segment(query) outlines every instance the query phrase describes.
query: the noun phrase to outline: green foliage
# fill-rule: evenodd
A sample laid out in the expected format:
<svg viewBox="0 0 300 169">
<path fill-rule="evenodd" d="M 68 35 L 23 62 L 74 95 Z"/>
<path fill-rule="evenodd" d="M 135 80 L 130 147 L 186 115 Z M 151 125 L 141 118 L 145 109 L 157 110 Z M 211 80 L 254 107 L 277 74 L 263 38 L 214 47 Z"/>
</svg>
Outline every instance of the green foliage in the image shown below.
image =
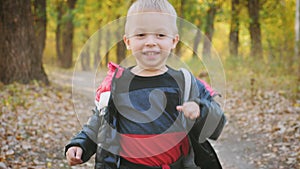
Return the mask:
<svg viewBox="0 0 300 169">
<path fill-rule="evenodd" d="M 193 57 L 184 62 L 189 66 L 189 67 L 194 75 L 196 75 L 196 76 L 203 72 L 207 72 L 207 71 L 202 61 L 198 58 L 195 58 Z"/>
<path fill-rule="evenodd" d="M 292 58 L 294 52 L 293 48 L 294 44 L 294 17 L 295 9 L 294 11 L 295 1 L 288 1 L 278 0 L 278 3 L 274 3 L 273 1 L 267 1 L 263 4 L 261 12 L 261 25 L 263 38 L 262 40 L 265 53 L 264 58 L 266 60 L 280 59 L 284 59 L 286 62 L 290 62 Z"/>
<path fill-rule="evenodd" d="M 260 87 L 273 88 L 283 89 L 290 90 L 296 88 L 294 86 L 296 74 L 295 71 L 299 63 L 295 63 L 293 59 L 294 53 L 294 41 L 295 35 L 294 31 L 295 5 L 295 1 L 284 0 L 266 1 L 261 1 L 260 19 L 264 57 L 254 61 L 250 55 L 250 37 L 248 29 L 251 22 L 247 8 L 247 1 L 240 1 L 239 10 L 239 54 L 236 58 L 229 56 L 229 50 L 228 46 L 229 40 L 229 33 L 231 18 L 231 0 L 221 0 L 215 1 L 209 0 L 192 0 L 188 1 L 178 0 L 170 0 L 170 3 L 174 6 L 178 13 L 182 12 L 183 18 L 195 25 L 203 31 L 205 26 L 207 11 L 211 5 L 215 5 L 219 6 L 214 25 L 215 29 L 212 44 L 224 62 L 225 68 L 225 72 L 229 81 L 236 81 L 235 85 L 242 87 L 249 86 L 249 79 L 255 78 Z M 126 15 L 128 7 L 130 6 L 131 1 L 119 0 L 77 0 L 76 8 L 72 12 L 75 16 L 74 53 L 74 57 L 78 56 L 89 37 L 99 29 L 115 19 Z M 56 8 L 61 0 L 52 1 L 47 0 L 47 43 L 44 60 L 48 63 L 55 58 L 55 34 L 57 13 Z M 191 67 L 195 74 L 199 73 L 200 69 L 205 70 L 204 66 L 200 63 L 187 56 L 183 56 L 184 61 Z M 114 32 L 109 35 L 105 35 L 101 40 L 100 55 L 104 57 L 107 43 L 111 45 L 109 40 L 114 36 Z M 116 60 L 116 47 L 113 47 L 110 52 L 110 56 L 109 60 Z M 200 44 L 204 41 L 202 37 Z"/>
<path fill-rule="evenodd" d="M 294 37 L 294 19 L 295 1 L 279 0 L 274 1 L 263 1 L 260 12 L 260 20 L 262 31 L 262 39 L 265 59 L 281 58 L 288 59 L 290 55 L 292 57 Z M 111 0 L 107 1 L 99 0 L 77 0 L 76 7 L 71 14 L 75 16 L 74 22 L 75 26 L 75 33 L 74 37 L 75 53 L 79 54 L 81 48 L 88 38 L 102 26 L 122 16 L 125 16 L 131 1 L 119 0 Z M 215 20 L 221 25 L 228 25 L 230 22 L 231 4 L 231 0 L 220 0 L 216 1 L 198 0 L 185 1 L 179 0 L 170 0 L 178 13 L 181 8 L 181 5 L 185 5 L 182 8 L 183 12 L 182 14 L 183 18 L 194 24 L 202 30 L 205 25 L 206 14 L 208 9 L 211 5 L 216 5 L 220 6 Z M 250 39 L 248 31 L 249 23 L 251 22 L 248 14 L 246 1 L 240 1 L 239 13 L 240 25 L 240 39 L 240 53 L 244 53 L 240 56 L 249 57 L 249 52 L 248 51 L 250 47 L 249 43 Z M 56 28 L 57 8 L 61 0 L 52 1 L 47 0 L 47 12 L 48 22 L 47 33 L 52 37 Z M 215 34 L 219 35 L 212 38 L 223 42 L 218 43 L 217 49 L 226 49 L 228 41 L 228 27 L 224 27 L 224 29 L 215 28 Z M 45 57 L 51 57 L 47 53 Z M 46 40 L 53 41 L 53 38 Z M 224 59 L 226 55 L 223 54 Z M 67 15 L 66 18 L 71 15 Z M 222 33 L 217 33 L 221 31 Z"/>
</svg>

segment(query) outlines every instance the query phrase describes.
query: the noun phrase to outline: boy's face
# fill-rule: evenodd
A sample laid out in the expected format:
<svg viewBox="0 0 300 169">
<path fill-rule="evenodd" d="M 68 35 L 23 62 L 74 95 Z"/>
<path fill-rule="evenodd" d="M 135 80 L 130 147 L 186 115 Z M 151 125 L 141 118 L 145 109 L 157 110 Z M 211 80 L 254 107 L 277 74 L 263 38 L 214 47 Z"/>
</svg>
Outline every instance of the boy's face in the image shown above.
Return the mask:
<svg viewBox="0 0 300 169">
<path fill-rule="evenodd" d="M 126 35 L 124 35 L 124 41 L 127 47 L 127 49 L 131 50 L 136 59 L 138 66 L 149 69 L 158 69 L 164 66 L 169 55 L 171 50 L 175 48 L 179 40 L 179 37 L 177 33 L 176 22 L 175 17 L 166 14 L 158 13 L 150 12 L 152 13 L 141 13 L 134 15 L 128 16 L 127 19 Z"/>
</svg>

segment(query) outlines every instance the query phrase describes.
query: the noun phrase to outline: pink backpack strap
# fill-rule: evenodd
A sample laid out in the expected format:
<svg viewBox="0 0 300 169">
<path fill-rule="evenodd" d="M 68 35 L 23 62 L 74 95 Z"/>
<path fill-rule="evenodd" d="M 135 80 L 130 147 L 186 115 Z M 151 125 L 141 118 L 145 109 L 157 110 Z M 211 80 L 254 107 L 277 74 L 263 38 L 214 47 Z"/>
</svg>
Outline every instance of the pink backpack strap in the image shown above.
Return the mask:
<svg viewBox="0 0 300 169">
<path fill-rule="evenodd" d="M 104 107 L 107 106 L 111 91 L 111 85 L 116 69 L 118 69 L 117 74 L 115 77 L 117 78 L 121 77 L 122 74 L 124 70 L 124 68 L 119 65 L 112 62 L 109 62 L 108 65 L 108 71 L 106 76 L 100 85 L 97 89 L 95 99 L 95 103 L 97 107 L 98 111 L 99 110 Z"/>
<path fill-rule="evenodd" d="M 220 95 L 216 92 L 215 92 L 209 84 L 203 80 L 199 78 L 197 78 L 204 86 L 206 90 L 208 90 L 211 96 L 213 96 Z"/>
</svg>

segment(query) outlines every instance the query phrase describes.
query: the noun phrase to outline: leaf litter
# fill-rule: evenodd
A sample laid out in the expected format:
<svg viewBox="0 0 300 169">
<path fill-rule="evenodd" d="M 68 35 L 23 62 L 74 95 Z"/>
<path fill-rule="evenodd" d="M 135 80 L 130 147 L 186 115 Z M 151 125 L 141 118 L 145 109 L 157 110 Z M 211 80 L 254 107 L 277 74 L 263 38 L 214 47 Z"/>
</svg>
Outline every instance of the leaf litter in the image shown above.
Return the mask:
<svg viewBox="0 0 300 169">
<path fill-rule="evenodd" d="M 18 168 L 30 168 L 34 169 L 47 168 L 58 168 L 65 169 L 72 168 L 68 166 L 64 156 L 64 146 L 67 144 L 71 137 L 79 131 L 81 127 L 73 106 L 71 91 L 69 88 L 65 88 L 58 86 L 45 86 L 36 83 L 27 85 L 23 85 L 15 83 L 7 86 L 1 86 L 0 98 L 2 98 L 0 104 L 1 109 L 0 114 L 0 167 L 9 169 Z M 229 121 L 222 134 L 226 136 L 235 135 L 239 135 L 238 140 L 253 142 L 257 148 L 255 151 L 245 151 L 244 158 L 254 164 L 256 168 L 265 169 L 274 168 L 283 169 L 287 168 L 292 169 L 300 169 L 300 108 L 291 101 L 287 99 L 278 92 L 274 91 L 259 91 L 254 95 L 247 90 L 241 91 L 236 91 L 229 89 L 227 96 L 225 113 Z M 92 112 L 87 109 L 86 101 L 83 96 L 81 102 L 76 102 L 82 110 L 88 114 Z M 81 169 L 86 168 L 93 168 L 94 160 L 91 160 L 87 163 L 73 168 Z"/>
<path fill-rule="evenodd" d="M 0 104 L 1 109 L 0 114 L 0 121 L 1 125 L 0 132 L 0 166 L 7 169 L 24 168 L 40 169 L 41 168 L 72 168 L 68 166 L 64 156 L 64 147 L 73 135 L 80 130 L 80 126 L 76 117 L 76 113 L 74 112 L 70 89 L 64 88 L 57 86 L 44 86 L 40 84 L 35 84 L 23 85 L 15 83 L 7 86 L 2 86 L 0 94 L 1 101 Z M 76 168 L 91 168 L 91 163 L 89 163 Z M 82 102 L 83 106 L 85 102 L 83 97 Z M 92 111 L 86 110 L 87 114 Z"/>
<path fill-rule="evenodd" d="M 300 107 L 295 102 L 284 97 L 280 92 L 274 91 L 263 91 L 257 90 L 254 94 L 248 91 L 249 90 L 236 91 L 229 89 L 226 102 L 225 113 L 228 119 L 228 123 L 225 128 L 222 134 L 225 134 L 225 139 L 240 132 L 240 137 L 236 138 L 241 142 L 245 141 L 249 143 L 254 143 L 255 145 L 251 151 L 245 151 L 243 156 L 245 160 L 255 165 L 255 168 L 266 169 L 274 168 L 281 169 L 300 169 Z"/>
</svg>

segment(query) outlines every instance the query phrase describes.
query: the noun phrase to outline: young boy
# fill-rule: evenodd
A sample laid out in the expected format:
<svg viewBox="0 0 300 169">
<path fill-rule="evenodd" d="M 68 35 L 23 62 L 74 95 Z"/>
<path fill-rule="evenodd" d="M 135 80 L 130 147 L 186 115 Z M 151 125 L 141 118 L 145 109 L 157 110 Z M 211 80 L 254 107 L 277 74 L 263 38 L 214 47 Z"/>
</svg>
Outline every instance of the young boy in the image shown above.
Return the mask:
<svg viewBox="0 0 300 169">
<path fill-rule="evenodd" d="M 124 40 L 128 50 L 131 50 L 137 65 L 126 69 L 114 64 L 110 63 L 108 76 L 104 80 L 97 91 L 96 100 L 97 108 L 94 114 L 79 134 L 76 135 L 66 147 L 66 157 L 70 165 L 80 164 L 87 161 L 96 152 L 96 163 L 95 168 L 100 169 L 161 169 L 180 169 L 185 168 L 196 169 L 200 161 L 196 159 L 194 164 L 194 156 L 199 159 L 199 154 L 196 149 L 200 135 L 204 133 L 202 129 L 208 117 L 217 117 L 208 122 L 216 124 L 205 136 L 216 139 L 222 130 L 225 120 L 224 116 L 219 106 L 201 83 L 191 76 L 192 80 L 188 101 L 183 101 L 185 80 L 182 72 L 173 69 L 166 65 L 168 57 L 179 41 L 179 37 L 176 22 L 177 15 L 172 5 L 166 0 L 138 0 L 129 8 L 126 22 Z"/>
</svg>

